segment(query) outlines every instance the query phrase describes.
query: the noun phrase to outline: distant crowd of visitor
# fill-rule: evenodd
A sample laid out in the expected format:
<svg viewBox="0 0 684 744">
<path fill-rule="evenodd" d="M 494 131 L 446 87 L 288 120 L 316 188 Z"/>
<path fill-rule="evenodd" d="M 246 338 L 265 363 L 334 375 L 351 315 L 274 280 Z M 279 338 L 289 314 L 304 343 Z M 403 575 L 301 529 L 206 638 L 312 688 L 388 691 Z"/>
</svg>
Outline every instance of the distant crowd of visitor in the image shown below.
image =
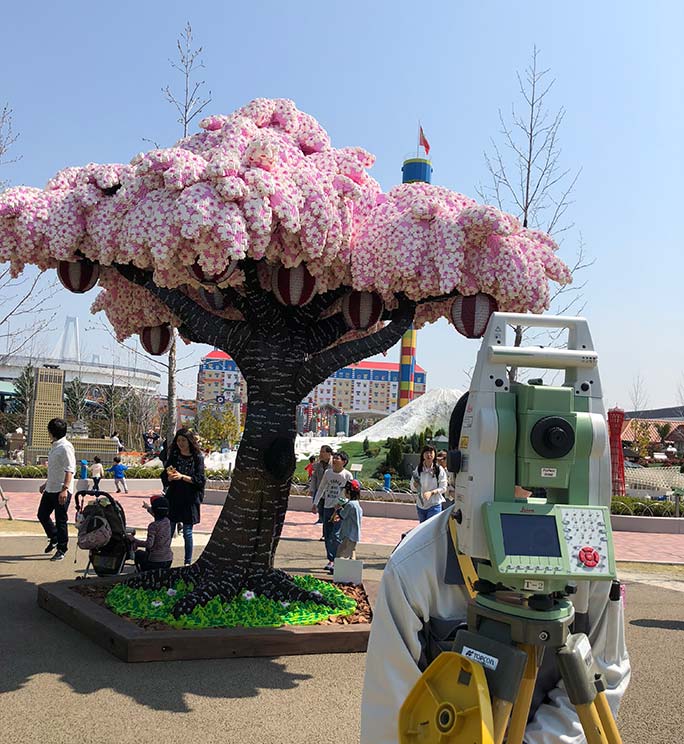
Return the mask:
<svg viewBox="0 0 684 744">
<path fill-rule="evenodd" d="M 330 445 L 322 445 L 318 458 L 312 455 L 305 469 L 309 476 L 308 492 L 312 499 L 312 513 L 319 515 L 316 524 L 322 524 L 322 540 L 325 544 L 327 563 L 323 569 L 333 573 L 335 558 L 354 558 L 356 545 L 361 539 L 361 519 L 363 515 L 360 499 L 361 485 L 346 468 L 350 457 L 343 451 L 334 452 Z M 410 483 L 412 492 L 415 496 L 418 519 L 421 523 L 439 513 L 453 503 L 449 498 L 449 486 L 446 465 L 446 452 L 437 453 L 434 447 L 427 445 L 421 449 L 419 464 L 412 474 Z"/>
<path fill-rule="evenodd" d="M 152 453 L 158 449 L 163 464 L 162 493 L 143 506 L 153 516 L 144 541 L 131 537 L 132 548 L 136 548 L 135 561 L 139 570 L 168 567 L 172 561 L 171 540 L 176 531 L 184 536 L 184 565 L 191 565 L 193 550 L 193 527 L 200 522 L 200 512 L 206 482 L 204 457 L 194 433 L 190 429 L 182 428 L 177 431 L 168 449 L 156 431 L 148 430 L 144 444 Z M 312 500 L 312 510 L 321 526 L 327 561 L 324 569 L 333 574 L 336 559 L 355 558 L 357 545 L 360 541 L 363 511 L 360 502 L 361 484 L 347 468 L 349 457 L 343 450 L 334 452 L 330 446 L 323 445 L 317 457 L 310 457 L 306 469 L 309 475 L 308 491 Z M 56 551 L 51 560 L 63 560 L 68 546 L 67 513 L 73 490 L 73 481 L 76 465 L 73 445 L 66 439 L 66 422 L 62 419 L 52 419 L 47 426 L 53 442 L 48 458 L 48 478 L 40 488 L 41 498 L 38 515 L 49 542 L 44 552 Z M 419 464 L 412 473 L 410 484 L 415 497 L 418 520 L 424 522 L 448 506 L 449 485 L 446 469 L 446 453 L 437 453 L 434 447 L 427 445 L 421 449 Z M 99 456 L 95 456 L 90 467 L 94 494 L 99 494 L 101 480 L 107 472 L 112 473 L 116 493 L 128 493 L 125 465 L 120 455 L 115 455 L 113 465 L 105 470 Z M 115 431 L 112 436 L 120 452 L 125 448 Z"/>
<path fill-rule="evenodd" d="M 142 541 L 131 535 L 131 549 L 136 548 L 135 563 L 139 570 L 169 567 L 172 561 L 171 540 L 177 529 L 184 537 L 184 565 L 191 565 L 193 549 L 193 526 L 200 522 L 200 506 L 203 501 L 206 480 L 203 455 L 193 431 L 181 427 L 176 433 L 169 448 L 162 442 L 158 453 L 163 465 L 161 477 L 163 495 L 153 497 L 150 504 L 143 503 L 143 507 L 152 515 L 153 520 L 148 527 L 146 539 Z M 48 432 L 53 442 L 48 457 L 47 480 L 40 488 L 41 499 L 38 511 L 38 517 L 49 541 L 44 553 L 54 553 L 51 560 L 56 561 L 63 560 L 68 548 L 68 509 L 74 489 L 73 485 L 76 469 L 74 446 L 66 438 L 67 424 L 62 418 L 54 418 L 48 424 Z M 121 455 L 116 455 L 111 467 L 105 469 L 99 456 L 94 457 L 90 469 L 93 485 L 92 493 L 96 496 L 100 493 L 100 482 L 106 472 L 112 472 L 116 493 L 128 493 L 125 474 L 128 466 L 122 463 Z M 144 443 L 154 452 L 160 438 L 156 432 L 149 430 Z M 119 453 L 124 447 L 115 431 L 111 436 L 117 443 Z"/>
</svg>

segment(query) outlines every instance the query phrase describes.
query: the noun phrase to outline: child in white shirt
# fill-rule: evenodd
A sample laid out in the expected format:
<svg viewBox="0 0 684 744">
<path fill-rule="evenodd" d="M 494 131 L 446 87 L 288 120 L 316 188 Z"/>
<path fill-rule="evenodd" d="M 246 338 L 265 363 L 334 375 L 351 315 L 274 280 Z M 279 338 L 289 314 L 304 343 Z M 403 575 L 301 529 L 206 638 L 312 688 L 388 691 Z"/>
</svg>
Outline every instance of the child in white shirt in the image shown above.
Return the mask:
<svg viewBox="0 0 684 744">
<path fill-rule="evenodd" d="M 91 466 L 91 476 L 93 480 L 93 491 L 100 491 L 99 487 L 100 481 L 104 474 L 104 470 L 99 456 L 94 456 L 93 460 L 93 464 Z"/>
<path fill-rule="evenodd" d="M 328 562 L 324 569 L 330 571 L 333 567 L 338 542 L 339 522 L 334 521 L 334 517 L 339 498 L 347 482 L 353 479 L 352 473 L 345 469 L 349 459 L 345 452 L 340 451 L 332 454 L 332 467 L 325 470 L 315 496 L 312 509 L 313 514 L 317 512 L 319 500 L 324 499 L 323 522 L 323 530 Z"/>
</svg>

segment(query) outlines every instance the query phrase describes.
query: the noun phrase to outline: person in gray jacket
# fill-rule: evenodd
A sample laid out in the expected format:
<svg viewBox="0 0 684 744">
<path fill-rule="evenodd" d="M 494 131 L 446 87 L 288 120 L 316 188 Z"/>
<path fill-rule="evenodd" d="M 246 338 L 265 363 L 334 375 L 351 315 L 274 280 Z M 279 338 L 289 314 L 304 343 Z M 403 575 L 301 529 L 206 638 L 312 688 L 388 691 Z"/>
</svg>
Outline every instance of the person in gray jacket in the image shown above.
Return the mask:
<svg viewBox="0 0 684 744">
<path fill-rule="evenodd" d="M 329 445 L 324 445 L 320 447 L 319 460 L 314 466 L 308 485 L 308 492 L 311 497 L 313 503 L 314 499 L 324 473 L 331 465 L 333 450 Z M 315 511 L 312 507 L 312 512 L 318 514 L 318 519 L 316 523 L 323 525 L 320 541 L 324 540 L 324 535 L 323 502 L 319 502 L 318 506 Z"/>
<path fill-rule="evenodd" d="M 466 623 L 466 609 L 468 594 L 449 532 L 449 524 L 453 511 L 451 507 L 412 530 L 391 556 L 385 568 L 374 611 L 367 655 L 361 717 L 361 744 L 395 744 L 398 740 L 398 727 L 400 707 L 423 672 L 442 650 L 450 650 L 455 631 Z M 598 671 L 603 674 L 608 702 L 615 716 L 630 679 L 630 663 L 625 644 L 622 600 L 609 598 L 610 582 L 590 582 L 587 614 L 588 634 Z M 584 744 L 585 740 L 575 709 L 570 703 L 556 667 L 554 654 L 546 654 L 538 677 L 530 717 L 524 735 L 524 744 Z"/>
</svg>

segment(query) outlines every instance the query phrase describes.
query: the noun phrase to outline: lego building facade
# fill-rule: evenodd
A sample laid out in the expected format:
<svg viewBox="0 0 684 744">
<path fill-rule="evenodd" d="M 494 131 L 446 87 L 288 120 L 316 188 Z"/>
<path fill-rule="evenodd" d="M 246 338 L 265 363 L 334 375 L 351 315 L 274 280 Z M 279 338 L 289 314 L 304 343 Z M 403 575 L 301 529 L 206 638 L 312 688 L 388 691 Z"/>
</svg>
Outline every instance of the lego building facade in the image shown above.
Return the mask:
<svg viewBox="0 0 684 744">
<path fill-rule="evenodd" d="M 322 382 L 302 401 L 303 405 L 318 407 L 328 406 L 345 413 L 356 414 L 366 412 L 388 415 L 396 410 L 399 386 L 399 363 L 364 361 L 341 369 Z M 244 406 L 247 400 L 247 386 L 236 364 L 228 354 L 215 349 L 200 360 L 197 384 L 197 405 L 221 405 L 237 402 Z M 424 394 L 426 387 L 426 371 L 416 364 L 414 376 L 414 398 Z"/>
</svg>

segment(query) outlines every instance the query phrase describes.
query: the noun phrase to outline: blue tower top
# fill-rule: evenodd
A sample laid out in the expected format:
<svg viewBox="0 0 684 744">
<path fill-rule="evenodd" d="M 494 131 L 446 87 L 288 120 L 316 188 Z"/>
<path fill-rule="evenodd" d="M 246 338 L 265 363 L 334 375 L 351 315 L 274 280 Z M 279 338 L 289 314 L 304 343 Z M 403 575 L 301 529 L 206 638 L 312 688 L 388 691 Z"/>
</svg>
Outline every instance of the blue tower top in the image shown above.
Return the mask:
<svg viewBox="0 0 684 744">
<path fill-rule="evenodd" d="M 420 182 L 431 183 L 432 173 L 433 169 L 430 161 L 424 158 L 411 158 L 404 161 L 402 168 L 402 183 L 407 183 Z"/>
</svg>

